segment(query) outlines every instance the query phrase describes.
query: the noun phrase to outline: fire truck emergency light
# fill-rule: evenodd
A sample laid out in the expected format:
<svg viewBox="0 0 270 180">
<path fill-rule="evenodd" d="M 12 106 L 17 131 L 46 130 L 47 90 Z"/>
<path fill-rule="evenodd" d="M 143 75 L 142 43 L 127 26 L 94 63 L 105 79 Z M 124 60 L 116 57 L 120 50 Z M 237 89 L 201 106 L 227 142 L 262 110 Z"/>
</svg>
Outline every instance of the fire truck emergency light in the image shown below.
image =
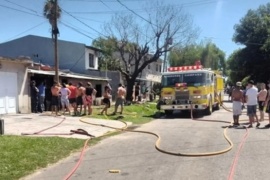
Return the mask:
<svg viewBox="0 0 270 180">
<path fill-rule="evenodd" d="M 172 67 L 168 68 L 168 71 L 171 72 L 182 71 L 195 70 L 202 69 L 202 65 L 196 65 L 192 66 L 186 66 Z"/>
<path fill-rule="evenodd" d="M 175 87 L 186 87 L 188 85 L 185 83 L 177 83 L 176 82 Z"/>
</svg>

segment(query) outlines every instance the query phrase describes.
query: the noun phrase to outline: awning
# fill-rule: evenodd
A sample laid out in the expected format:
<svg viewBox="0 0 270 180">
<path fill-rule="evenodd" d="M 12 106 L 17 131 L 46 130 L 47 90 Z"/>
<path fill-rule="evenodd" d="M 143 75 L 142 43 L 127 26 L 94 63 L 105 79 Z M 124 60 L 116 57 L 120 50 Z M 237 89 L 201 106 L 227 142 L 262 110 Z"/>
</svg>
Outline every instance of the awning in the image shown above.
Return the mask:
<svg viewBox="0 0 270 180">
<path fill-rule="evenodd" d="M 161 83 L 161 75 L 147 74 L 146 77 L 147 80 L 150 81 L 154 82 Z"/>
<path fill-rule="evenodd" d="M 61 77 L 65 77 L 70 78 L 91 80 L 106 81 L 110 80 L 110 79 L 99 77 L 94 77 L 87 75 L 71 73 L 66 73 L 59 71 L 59 76 Z M 28 69 L 28 73 L 39 74 L 47 75 L 51 75 L 53 76 L 55 75 L 55 71 L 47 71 L 31 69 Z"/>
</svg>

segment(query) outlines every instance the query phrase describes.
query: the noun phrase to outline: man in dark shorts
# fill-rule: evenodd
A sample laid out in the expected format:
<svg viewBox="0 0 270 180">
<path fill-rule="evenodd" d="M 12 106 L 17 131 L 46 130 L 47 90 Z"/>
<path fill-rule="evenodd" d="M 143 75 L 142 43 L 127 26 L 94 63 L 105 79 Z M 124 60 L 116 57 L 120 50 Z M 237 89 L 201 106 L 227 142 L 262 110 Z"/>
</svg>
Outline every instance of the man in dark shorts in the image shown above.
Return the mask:
<svg viewBox="0 0 270 180">
<path fill-rule="evenodd" d="M 38 113 L 38 95 L 39 91 L 37 87 L 36 88 L 36 83 L 35 81 L 31 81 L 30 88 L 31 86 L 31 109 L 32 113 Z"/>
<path fill-rule="evenodd" d="M 105 115 L 109 115 L 107 113 L 107 109 L 110 108 L 110 102 L 111 96 L 109 92 L 110 92 L 110 88 L 107 86 L 106 85 L 104 90 L 102 103 L 105 105 L 103 109 L 100 114 L 101 114 L 102 116 L 105 111 Z"/>
<path fill-rule="evenodd" d="M 51 101 L 52 111 L 52 115 L 53 113 L 54 111 L 57 116 L 58 114 L 59 98 L 59 95 L 60 87 L 59 87 L 57 82 L 54 82 L 53 86 L 51 88 L 52 97 Z"/>
<path fill-rule="evenodd" d="M 83 98 L 85 90 L 85 88 L 83 87 L 81 82 L 79 82 L 77 87 L 76 96 L 76 107 L 74 113 L 74 115 L 81 115 L 83 103 Z M 78 113 L 78 107 L 80 107 L 80 111 Z"/>
<path fill-rule="evenodd" d="M 135 87 L 135 100 L 134 98 L 135 101 L 139 100 L 139 97 L 138 97 L 140 94 L 140 85 L 138 82 Z"/>
<path fill-rule="evenodd" d="M 71 94 L 69 96 L 69 102 L 73 108 L 74 111 L 76 107 L 76 89 L 77 89 L 70 81 L 68 88 L 70 90 Z"/>
<path fill-rule="evenodd" d="M 126 92 L 125 87 L 124 89 L 121 83 L 120 83 L 118 88 L 116 101 L 115 104 L 115 109 L 113 114 L 114 116 L 117 112 L 118 106 L 122 107 L 121 108 L 120 113 L 121 114 L 123 113 L 123 109 L 124 103 Z"/>
</svg>

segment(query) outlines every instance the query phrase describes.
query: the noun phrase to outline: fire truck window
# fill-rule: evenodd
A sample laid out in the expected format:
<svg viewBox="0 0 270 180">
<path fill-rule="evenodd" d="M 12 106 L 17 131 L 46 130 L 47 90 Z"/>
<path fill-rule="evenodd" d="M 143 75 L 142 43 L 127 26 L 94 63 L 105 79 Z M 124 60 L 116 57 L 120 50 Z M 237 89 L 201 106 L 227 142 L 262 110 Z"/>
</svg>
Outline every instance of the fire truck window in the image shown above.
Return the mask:
<svg viewBox="0 0 270 180">
<path fill-rule="evenodd" d="M 207 84 L 206 78 L 207 80 L 207 74 L 205 73 L 186 73 L 188 74 L 184 74 L 183 77 L 183 82 L 190 86 L 200 86 L 205 84 L 206 82 Z"/>
<path fill-rule="evenodd" d="M 167 76 L 163 76 L 162 79 L 162 86 L 171 86 L 171 87 L 175 86 L 176 83 L 181 83 L 182 81 L 182 75 L 169 75 Z"/>
</svg>

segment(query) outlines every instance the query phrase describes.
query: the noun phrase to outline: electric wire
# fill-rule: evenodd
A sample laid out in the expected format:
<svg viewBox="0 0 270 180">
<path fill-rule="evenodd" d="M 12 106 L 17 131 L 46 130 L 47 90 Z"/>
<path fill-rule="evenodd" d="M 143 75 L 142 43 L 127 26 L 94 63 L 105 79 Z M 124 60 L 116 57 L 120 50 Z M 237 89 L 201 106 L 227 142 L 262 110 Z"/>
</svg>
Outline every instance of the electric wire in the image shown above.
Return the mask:
<svg viewBox="0 0 270 180">
<path fill-rule="evenodd" d="M 93 28 L 79 19 L 70 13 L 66 11 L 62 8 L 62 11 L 66 13 L 70 16 L 78 21 L 89 28 L 101 35 L 105 37 L 107 37 L 107 36 Z"/>
<path fill-rule="evenodd" d="M 3 0 L 5 1 L 12 4 L 20 7 L 26 9 L 35 13 L 38 14 L 37 11 L 34 10 L 29 8 L 16 3 L 8 0 Z"/>
<path fill-rule="evenodd" d="M 23 34 L 25 34 L 25 33 L 30 31 L 42 25 L 48 21 L 44 21 L 40 23 L 22 32 L 18 34 L 13 36 L 14 37 L 11 37 L 8 39 L 2 42 L 3 43 L 7 42 Z"/>
<path fill-rule="evenodd" d="M 80 31 L 74 27 L 71 26 L 67 24 L 62 21 L 60 21 L 61 23 L 62 24 L 67 27 L 82 35 L 83 35 L 91 39 L 96 39 Z"/>
<path fill-rule="evenodd" d="M 157 26 L 157 25 L 152 23 L 152 22 L 146 19 L 142 16 L 137 13 L 133 10 L 128 7 L 119 0 L 116 0 L 117 2 L 130 11 L 134 14 L 142 19 L 152 25 Z"/>
<path fill-rule="evenodd" d="M 38 17 L 44 18 L 43 15 L 40 15 L 36 13 L 33 13 L 25 11 L 11 7 L 5 5 L 1 5 L 0 3 L 0 7 L 1 7 L 13 10 L 19 12 L 31 15 Z M 210 3 L 219 2 L 217 1 L 195 1 L 197 2 L 193 2 L 182 4 L 184 6 L 192 6 L 197 4 L 195 3 L 200 3 L 199 5 L 203 4 L 204 2 L 204 4 L 208 3 L 212 2 Z M 66 27 L 68 27 L 73 30 L 89 38 L 90 38 L 89 36 L 83 33 L 82 33 L 69 25 L 65 24 Z M 243 44 L 246 45 L 256 45 L 260 46 L 265 45 L 260 43 L 254 42 L 247 42 Z M 33 12 L 37 12 L 35 10 L 28 8 L 24 6 L 22 6 L 23 8 L 28 9 Z M 218 38 L 212 37 L 210 38 L 214 39 L 216 39 Z M 15 5 L 16 3 L 11 2 Z M 95 39 L 93 38 L 91 37 L 91 39 Z M 99 1 L 101 0 L 96 0 Z M 17 5 L 20 6 L 22 5 Z M 75 13 L 77 12 L 72 12 Z M 76 18 L 75 15 L 74 17 Z"/>
<path fill-rule="evenodd" d="M 44 17 L 41 15 L 37 14 L 25 11 L 18 9 L 3 5 L 0 4 L 0 7 L 2 7 L 13 10 L 18 11 L 16 12 L 21 12 L 27 14 L 36 16 L 40 17 Z"/>
</svg>

